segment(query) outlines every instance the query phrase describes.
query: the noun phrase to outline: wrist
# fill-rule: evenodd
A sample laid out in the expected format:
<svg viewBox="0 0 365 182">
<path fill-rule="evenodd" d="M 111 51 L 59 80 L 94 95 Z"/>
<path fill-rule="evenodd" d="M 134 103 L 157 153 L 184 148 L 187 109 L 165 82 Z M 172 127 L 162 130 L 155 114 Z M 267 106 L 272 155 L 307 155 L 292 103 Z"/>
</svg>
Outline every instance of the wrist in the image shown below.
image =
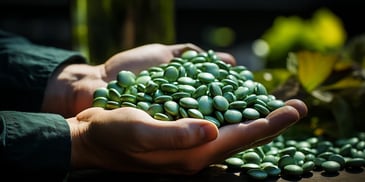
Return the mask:
<svg viewBox="0 0 365 182">
<path fill-rule="evenodd" d="M 87 141 L 85 141 L 85 134 L 89 124 L 88 122 L 81 122 L 76 119 L 76 117 L 72 117 L 74 118 L 69 118 L 68 117 L 67 122 L 70 128 L 71 142 L 71 152 L 70 167 L 71 169 L 75 169 L 88 168 L 92 166 L 96 166 L 93 163 L 93 157 L 88 156 L 91 154 L 90 150 L 86 149 L 88 148 Z"/>
</svg>

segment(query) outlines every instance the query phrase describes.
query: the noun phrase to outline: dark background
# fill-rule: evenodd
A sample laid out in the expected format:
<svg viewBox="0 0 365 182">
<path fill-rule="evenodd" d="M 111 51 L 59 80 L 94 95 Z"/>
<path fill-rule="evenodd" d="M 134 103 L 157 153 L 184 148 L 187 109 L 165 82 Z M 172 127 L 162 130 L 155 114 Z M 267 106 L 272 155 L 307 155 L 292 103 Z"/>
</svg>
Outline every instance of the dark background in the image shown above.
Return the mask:
<svg viewBox="0 0 365 182">
<path fill-rule="evenodd" d="M 260 37 L 266 29 L 270 27 L 275 17 L 296 15 L 305 18 L 310 18 L 314 12 L 319 8 L 324 7 L 328 8 L 342 20 L 349 39 L 355 36 L 365 32 L 363 19 L 364 15 L 361 1 L 349 0 L 275 0 L 256 0 L 252 1 L 244 0 L 175 0 L 175 42 L 190 42 L 200 46 L 206 49 L 218 49 L 232 53 L 238 59 L 250 59 L 250 45 L 252 41 Z M 32 41 L 36 43 L 64 48 L 68 49 L 72 49 L 72 45 L 71 0 L 2 0 L 0 3 L 0 28 L 5 30 L 14 32 L 26 36 Z M 234 43 L 227 47 L 216 47 L 206 40 L 204 36 L 209 28 L 222 26 L 229 27 L 235 32 L 235 38 Z"/>
</svg>

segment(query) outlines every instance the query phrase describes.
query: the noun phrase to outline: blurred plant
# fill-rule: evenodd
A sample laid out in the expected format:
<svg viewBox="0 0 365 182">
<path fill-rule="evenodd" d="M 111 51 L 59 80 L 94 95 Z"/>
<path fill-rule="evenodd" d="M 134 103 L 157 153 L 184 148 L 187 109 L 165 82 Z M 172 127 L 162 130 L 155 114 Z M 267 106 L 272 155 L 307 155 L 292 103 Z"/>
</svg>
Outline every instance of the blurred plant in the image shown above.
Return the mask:
<svg viewBox="0 0 365 182">
<path fill-rule="evenodd" d="M 337 51 L 344 45 L 346 38 L 346 32 L 343 27 L 342 22 L 338 17 L 329 10 L 325 8 L 321 8 L 314 12 L 313 17 L 309 19 L 304 19 L 297 16 L 291 16 L 287 17 L 281 16 L 275 18 L 273 24 L 253 45 L 254 52 L 266 61 L 266 67 L 285 67 L 285 62 L 288 52 L 303 50 L 307 50 L 325 52 Z M 265 48 L 264 52 L 259 49 Z M 266 47 L 262 45 L 266 43 Z"/>
<path fill-rule="evenodd" d="M 354 38 L 346 43 L 346 34 L 341 21 L 327 9 L 320 9 L 314 13 L 313 19 L 308 20 L 304 20 L 296 16 L 288 17 L 280 17 L 276 18 L 272 27 L 265 32 L 261 38 L 253 43 L 253 49 L 257 56 L 261 57 L 266 63 L 265 69 L 255 72 L 255 79 L 266 85 L 269 92 L 281 99 L 286 100 L 292 98 L 299 98 L 306 102 L 309 108 L 308 116 L 289 130 L 286 135 L 296 136 L 303 135 L 329 136 L 336 138 L 349 136 L 356 132 L 365 131 L 365 34 Z"/>
</svg>

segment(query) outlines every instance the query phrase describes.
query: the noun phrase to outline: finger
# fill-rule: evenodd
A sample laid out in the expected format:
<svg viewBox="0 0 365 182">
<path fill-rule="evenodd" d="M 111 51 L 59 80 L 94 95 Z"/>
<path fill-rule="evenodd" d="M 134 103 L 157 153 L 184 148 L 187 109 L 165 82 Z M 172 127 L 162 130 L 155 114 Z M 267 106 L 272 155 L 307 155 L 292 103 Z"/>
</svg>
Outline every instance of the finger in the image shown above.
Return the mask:
<svg viewBox="0 0 365 182">
<path fill-rule="evenodd" d="M 141 127 L 138 133 L 145 139 L 145 148 L 151 150 L 159 149 L 160 150 L 170 150 L 191 148 L 208 142 L 214 140 L 218 134 L 218 130 L 216 126 L 212 123 L 208 121 L 197 119 L 185 118 L 173 122 L 159 121 L 158 120 L 151 122 L 147 123 Z"/>
<path fill-rule="evenodd" d="M 231 154 L 236 151 L 239 150 L 247 149 L 247 147 L 254 146 L 256 142 L 271 138 L 279 134 L 292 125 L 300 119 L 300 115 L 296 108 L 290 105 L 287 105 L 276 110 L 271 113 L 268 117 L 246 122 L 233 125 L 228 125 L 220 128 L 218 137 L 215 141 L 210 143 L 218 155 L 219 154 L 227 153 Z"/>
<path fill-rule="evenodd" d="M 286 100 L 286 105 L 292 106 L 293 107 L 297 110 L 300 115 L 300 118 L 302 118 L 306 116 L 308 112 L 308 109 L 305 103 L 302 101 L 298 99 L 291 99 L 287 101 Z"/>
<path fill-rule="evenodd" d="M 230 54 L 222 52 L 216 52 L 217 56 L 223 61 L 233 66 L 237 65 L 236 64 L 236 59 Z"/>
<path fill-rule="evenodd" d="M 172 45 L 170 46 L 171 50 L 171 51 L 175 57 L 181 56 L 182 53 L 188 50 L 194 50 L 200 52 L 204 52 L 202 51 L 204 50 L 199 47 L 191 43 L 185 43 L 183 44 L 178 44 Z"/>
<path fill-rule="evenodd" d="M 305 114 L 306 108 L 302 102 L 294 100 L 287 103 L 287 105 L 274 111 L 270 116 L 253 121 L 230 125 L 225 126 L 220 128 L 218 138 L 202 145 L 200 145 L 194 148 L 183 150 L 160 150 L 145 154 L 142 156 L 146 161 L 150 160 L 152 156 L 160 162 L 160 164 L 168 163 L 173 161 L 182 165 L 180 166 L 189 166 L 185 168 L 199 169 L 204 166 L 208 165 L 215 162 L 219 162 L 239 151 L 264 144 L 270 142 L 284 130 L 300 119 Z M 152 163 L 156 162 L 155 160 L 150 162 Z"/>
</svg>

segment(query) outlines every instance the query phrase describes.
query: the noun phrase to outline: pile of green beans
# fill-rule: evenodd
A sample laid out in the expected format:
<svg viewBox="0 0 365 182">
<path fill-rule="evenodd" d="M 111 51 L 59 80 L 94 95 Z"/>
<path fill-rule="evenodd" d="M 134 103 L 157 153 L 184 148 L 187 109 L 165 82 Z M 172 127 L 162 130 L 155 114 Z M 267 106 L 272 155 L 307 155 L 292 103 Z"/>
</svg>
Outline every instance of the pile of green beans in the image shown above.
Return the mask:
<svg viewBox="0 0 365 182">
<path fill-rule="evenodd" d="M 204 52 L 199 52 L 192 50 L 187 50 L 179 57 L 172 58 L 169 63 L 154 66 L 142 71 L 136 75 L 132 71 L 123 70 L 118 73 L 117 78 L 109 83 L 106 88 L 99 88 L 94 93 L 93 106 L 108 109 L 113 109 L 123 107 L 134 107 L 145 111 L 154 118 L 159 120 L 170 121 L 182 118 L 198 118 L 208 120 L 212 122 L 218 127 L 228 124 L 237 123 L 247 120 L 251 120 L 266 116 L 272 111 L 284 105 L 283 101 L 275 98 L 275 96 L 268 94 L 267 90 L 263 84 L 254 81 L 254 74 L 244 66 L 233 66 L 224 62 L 211 50 Z"/>
<path fill-rule="evenodd" d="M 311 137 L 302 140 L 286 139 L 281 135 L 269 143 L 258 147 L 249 149 L 235 154 L 225 160 L 224 163 L 229 171 L 240 172 L 249 176 L 255 179 L 262 180 L 270 178 L 285 177 L 300 178 L 314 171 L 322 171 L 328 174 L 335 174 L 343 170 L 348 170 L 361 171 L 364 166 L 365 168 L 365 132 L 361 132 L 356 135 L 357 136 L 333 140 L 329 140 L 318 137 Z"/>
</svg>

